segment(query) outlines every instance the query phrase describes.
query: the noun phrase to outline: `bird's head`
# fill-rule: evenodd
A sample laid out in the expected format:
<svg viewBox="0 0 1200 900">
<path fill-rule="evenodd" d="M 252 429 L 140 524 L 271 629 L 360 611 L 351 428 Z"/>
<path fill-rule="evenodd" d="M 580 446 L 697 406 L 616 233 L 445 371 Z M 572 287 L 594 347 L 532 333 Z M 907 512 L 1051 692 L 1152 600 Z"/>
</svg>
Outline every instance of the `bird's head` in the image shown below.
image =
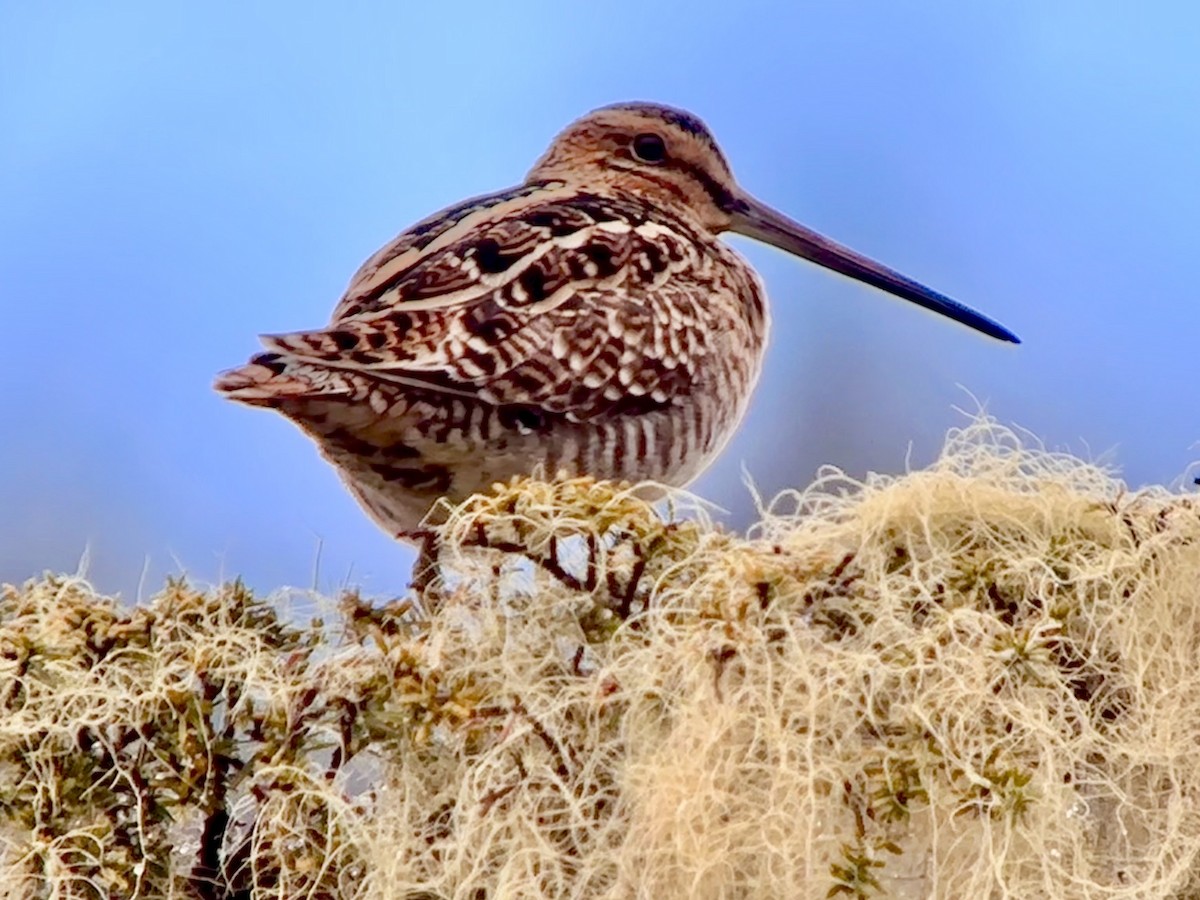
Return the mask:
<svg viewBox="0 0 1200 900">
<path fill-rule="evenodd" d="M 600 108 L 580 118 L 563 130 L 531 171 L 527 180 L 553 180 L 614 184 L 664 207 L 682 207 L 714 234 L 730 229 L 738 188 L 727 161 L 707 127 L 698 118 L 682 110 L 651 103 L 623 103 Z"/>
</svg>

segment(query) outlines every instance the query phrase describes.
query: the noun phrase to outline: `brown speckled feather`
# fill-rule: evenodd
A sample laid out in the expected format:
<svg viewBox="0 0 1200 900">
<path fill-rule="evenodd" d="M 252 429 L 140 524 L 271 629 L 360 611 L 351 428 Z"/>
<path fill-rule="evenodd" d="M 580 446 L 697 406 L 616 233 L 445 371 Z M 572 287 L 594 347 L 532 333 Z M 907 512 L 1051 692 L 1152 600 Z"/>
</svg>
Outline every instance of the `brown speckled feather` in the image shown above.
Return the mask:
<svg viewBox="0 0 1200 900">
<path fill-rule="evenodd" d="M 427 389 L 499 405 L 529 405 L 580 420 L 623 411 L 661 407 L 687 399 L 711 346 L 714 306 L 708 302 L 715 285 L 710 240 L 679 220 L 648 210 L 633 199 L 607 199 L 550 187 L 530 196 L 521 189 L 486 198 L 420 252 L 408 232 L 359 272 L 327 329 L 264 337 L 266 348 L 282 356 L 320 363 L 393 385 Z M 738 286 L 753 294 L 753 282 Z"/>
</svg>

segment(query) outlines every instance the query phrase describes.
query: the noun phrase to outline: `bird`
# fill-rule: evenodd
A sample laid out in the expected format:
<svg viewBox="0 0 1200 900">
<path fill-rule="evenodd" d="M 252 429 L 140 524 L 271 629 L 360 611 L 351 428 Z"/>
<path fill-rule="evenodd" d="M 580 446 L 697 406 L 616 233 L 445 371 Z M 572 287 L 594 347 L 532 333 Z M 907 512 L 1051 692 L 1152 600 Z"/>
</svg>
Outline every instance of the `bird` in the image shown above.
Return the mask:
<svg viewBox="0 0 1200 900">
<path fill-rule="evenodd" d="M 747 261 L 720 238 L 725 231 L 748 236 L 925 308 L 1001 341 L 1020 343 L 1010 330 L 970 308 L 798 223 L 741 189 L 709 128 L 690 112 L 653 102 L 622 102 L 593 110 L 561 130 L 521 184 L 448 207 L 409 227 L 360 266 L 325 327 L 260 336 L 264 351 L 216 378 L 215 390 L 233 402 L 277 410 L 310 436 L 370 518 L 395 537 L 413 539 L 443 508 L 515 476 L 590 477 L 682 488 L 696 478 L 720 452 L 742 419 L 762 368 L 770 319 L 763 283 Z"/>
</svg>

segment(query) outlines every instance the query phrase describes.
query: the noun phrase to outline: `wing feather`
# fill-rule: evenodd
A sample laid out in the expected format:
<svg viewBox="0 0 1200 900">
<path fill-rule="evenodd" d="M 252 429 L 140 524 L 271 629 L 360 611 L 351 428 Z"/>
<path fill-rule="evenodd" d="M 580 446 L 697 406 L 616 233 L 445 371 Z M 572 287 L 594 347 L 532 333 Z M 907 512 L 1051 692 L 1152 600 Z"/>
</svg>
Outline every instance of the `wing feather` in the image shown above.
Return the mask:
<svg viewBox="0 0 1200 900">
<path fill-rule="evenodd" d="M 410 388 L 467 396 L 492 404 L 527 404 L 580 419 L 621 409 L 670 405 L 691 392 L 698 362 L 709 352 L 702 306 L 710 285 L 700 236 L 685 223 L 657 217 L 634 198 L 600 197 L 543 186 L 534 192 L 523 187 L 465 204 L 412 228 L 366 263 L 356 276 L 327 328 L 263 337 L 268 351 Z"/>
</svg>

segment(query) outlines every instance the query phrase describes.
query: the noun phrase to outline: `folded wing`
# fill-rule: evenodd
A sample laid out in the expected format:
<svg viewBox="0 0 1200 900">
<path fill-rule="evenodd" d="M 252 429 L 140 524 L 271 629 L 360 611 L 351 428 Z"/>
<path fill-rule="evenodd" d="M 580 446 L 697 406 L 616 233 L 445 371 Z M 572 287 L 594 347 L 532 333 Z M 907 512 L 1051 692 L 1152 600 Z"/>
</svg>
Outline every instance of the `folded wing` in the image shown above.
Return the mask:
<svg viewBox="0 0 1200 900">
<path fill-rule="evenodd" d="M 578 419 L 669 405 L 690 393 L 697 366 L 708 351 L 702 306 L 707 289 L 700 254 L 685 227 L 647 218 L 642 205 L 542 187 L 535 192 L 522 188 L 473 201 L 410 229 L 363 266 L 339 304 L 329 327 L 262 338 L 268 352 L 224 377 L 226 384 L 268 396 L 276 379 L 281 397 L 300 395 L 315 371 L 328 373 L 312 388 L 323 397 L 352 396 L 355 378 L 389 382 L 408 389 L 468 397 L 490 404 L 532 406 Z M 234 399 L 255 400 L 226 390 Z"/>
</svg>

